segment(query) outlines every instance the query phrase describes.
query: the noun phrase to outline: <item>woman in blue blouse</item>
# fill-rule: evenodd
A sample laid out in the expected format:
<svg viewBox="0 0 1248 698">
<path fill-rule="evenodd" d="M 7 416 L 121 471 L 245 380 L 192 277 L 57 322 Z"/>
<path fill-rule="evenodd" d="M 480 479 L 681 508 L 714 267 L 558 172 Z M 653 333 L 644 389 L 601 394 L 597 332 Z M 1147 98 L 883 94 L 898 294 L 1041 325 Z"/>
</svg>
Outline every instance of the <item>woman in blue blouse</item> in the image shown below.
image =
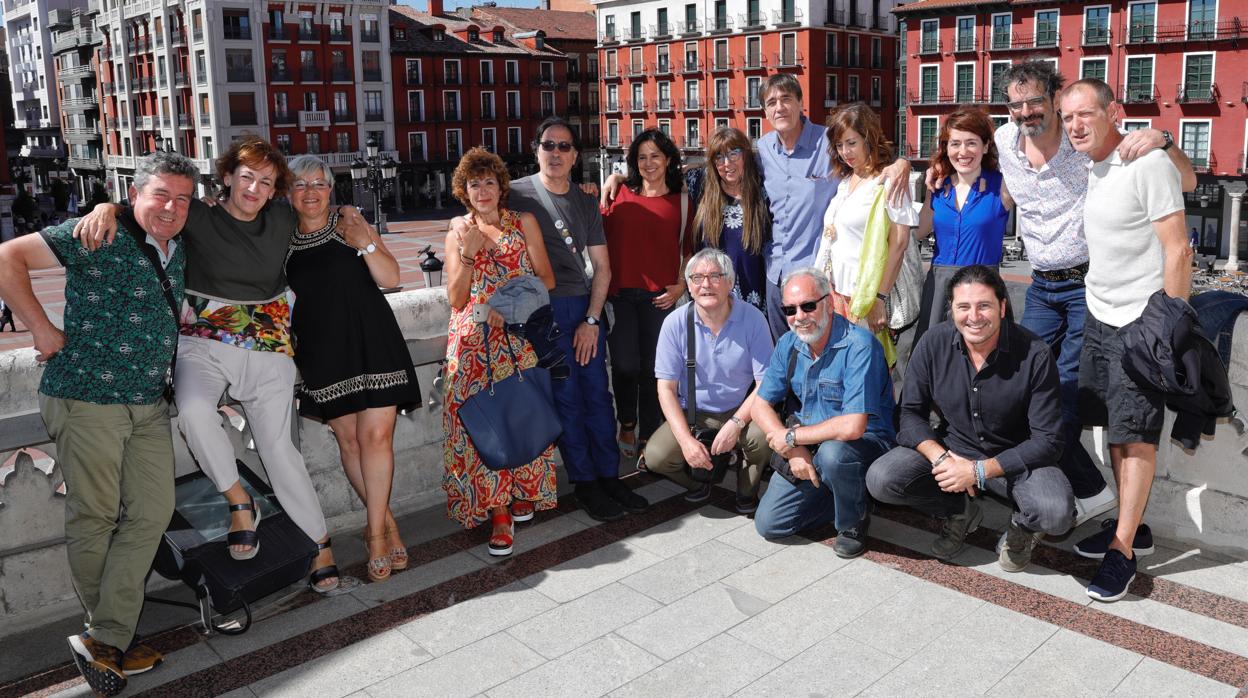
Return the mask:
<svg viewBox="0 0 1248 698">
<path fill-rule="evenodd" d="M 920 314 L 914 339 L 915 345 L 926 330 L 948 318 L 949 306 L 946 289 L 949 280 L 959 268 L 975 264 L 999 267 L 1005 230 L 1012 202 L 999 169 L 992 124 L 987 114 L 978 109 L 958 109 L 944 121 L 930 164 L 934 173 L 931 181 L 940 183 L 924 206 L 915 235 L 920 240 L 935 232 L 935 254 L 923 287 Z"/>
</svg>

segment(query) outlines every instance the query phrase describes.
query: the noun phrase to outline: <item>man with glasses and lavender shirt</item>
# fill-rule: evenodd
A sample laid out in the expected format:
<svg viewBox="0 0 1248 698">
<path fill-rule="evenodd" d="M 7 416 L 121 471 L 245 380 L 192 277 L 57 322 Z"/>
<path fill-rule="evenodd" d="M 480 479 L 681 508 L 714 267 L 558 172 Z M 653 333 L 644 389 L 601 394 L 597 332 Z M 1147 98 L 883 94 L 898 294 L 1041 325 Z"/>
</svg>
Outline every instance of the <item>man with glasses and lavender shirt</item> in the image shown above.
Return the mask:
<svg viewBox="0 0 1248 698">
<path fill-rule="evenodd" d="M 1065 80 L 1048 61 L 1037 60 L 1015 64 L 1002 75 L 1011 121 L 997 128 L 995 135 L 1001 170 L 1016 205 L 1018 231 L 1024 242 L 1033 271 L 1020 324 L 1046 341 L 1056 357 L 1061 387 L 1064 447 L 1062 466 L 1076 496 L 1076 525 L 1114 508 L 1116 498 L 1080 441 L 1082 430 L 1077 407 L 1078 381 L 1086 313 L 1085 284 L 1089 258 L 1083 223 L 1091 161 L 1085 154 L 1075 151 L 1060 125 L 1054 98 Z M 1117 150 L 1123 160 L 1133 160 L 1157 148 L 1165 150 L 1182 175 L 1185 192 L 1195 188 L 1195 176 L 1187 156 L 1173 145 L 1169 132 L 1144 129 L 1128 133 Z"/>
</svg>

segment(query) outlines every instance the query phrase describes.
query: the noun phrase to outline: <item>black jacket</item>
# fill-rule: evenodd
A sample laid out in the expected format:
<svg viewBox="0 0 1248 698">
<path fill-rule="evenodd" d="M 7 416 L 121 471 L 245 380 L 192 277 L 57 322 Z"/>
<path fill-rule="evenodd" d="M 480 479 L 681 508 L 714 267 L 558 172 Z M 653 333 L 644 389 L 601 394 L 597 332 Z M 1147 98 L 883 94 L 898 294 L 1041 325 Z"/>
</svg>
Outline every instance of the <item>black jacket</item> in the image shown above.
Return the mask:
<svg viewBox="0 0 1248 698">
<path fill-rule="evenodd" d="M 1187 302 L 1158 291 L 1150 297 L 1142 316 L 1122 329 L 1125 348 L 1124 369 L 1139 385 L 1163 393 L 1168 407 L 1178 414 L 1170 435 L 1189 451 L 1199 445 L 1201 434 L 1213 436 L 1217 419 L 1234 415 L 1235 411 L 1227 371 L 1213 344 L 1197 330 L 1199 321 L 1195 312 Z"/>
</svg>

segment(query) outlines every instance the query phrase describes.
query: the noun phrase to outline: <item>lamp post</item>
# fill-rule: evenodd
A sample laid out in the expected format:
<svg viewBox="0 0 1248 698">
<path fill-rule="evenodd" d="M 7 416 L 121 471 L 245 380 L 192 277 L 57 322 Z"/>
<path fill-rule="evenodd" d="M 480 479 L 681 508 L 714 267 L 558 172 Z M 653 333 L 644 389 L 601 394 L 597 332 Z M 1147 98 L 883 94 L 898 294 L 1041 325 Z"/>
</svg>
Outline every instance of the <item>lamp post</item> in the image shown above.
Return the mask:
<svg viewBox="0 0 1248 698">
<path fill-rule="evenodd" d="M 421 261 L 419 265 L 423 275 L 426 288 L 434 288 L 442 285 L 442 280 L 444 263 L 435 254 L 431 244 L 420 251 L 421 254 L 427 255 L 425 259 Z"/>
<path fill-rule="evenodd" d="M 397 174 L 397 163 L 388 156 L 381 156 L 377 142 L 371 137 L 366 141 L 366 151 L 358 156 L 351 164 L 351 175 L 354 183 L 372 193 L 374 199 L 376 223 L 378 234 L 382 234 L 380 205 L 382 196 L 390 191 Z"/>
</svg>

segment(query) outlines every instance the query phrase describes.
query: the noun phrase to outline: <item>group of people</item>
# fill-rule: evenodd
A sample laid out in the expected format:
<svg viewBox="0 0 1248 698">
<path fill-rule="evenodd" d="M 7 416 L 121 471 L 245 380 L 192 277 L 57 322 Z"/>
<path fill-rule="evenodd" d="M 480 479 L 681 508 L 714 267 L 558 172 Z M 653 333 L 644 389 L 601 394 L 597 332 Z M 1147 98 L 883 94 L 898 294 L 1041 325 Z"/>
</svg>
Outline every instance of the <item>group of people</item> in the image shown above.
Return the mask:
<svg viewBox="0 0 1248 698">
<path fill-rule="evenodd" d="M 629 146 L 626 175 L 610 177 L 599 198 L 571 181 L 580 148 L 577 131 L 557 116 L 543 121 L 534 137 L 538 173 L 512 181 L 501 158 L 480 147 L 467 152 L 452 175 L 452 190 L 468 213 L 453 220 L 446 236 L 447 297 L 452 308 L 442 386 L 447 515 L 468 528 L 490 523 L 489 553 L 510 555 L 518 523 L 556 505 L 556 448 L 585 514 L 603 522 L 646 511 L 650 503 L 620 479 L 621 454 L 685 487 L 691 503 L 710 497 L 709 472 L 736 458 L 736 506 L 768 540 L 832 524 L 837 555 L 854 558 L 866 550 L 872 500 L 914 507 L 946 520 L 931 552 L 953 558 L 980 521 L 982 492 L 1008 500 L 1014 513 L 999 545 L 999 564 L 1008 571 L 1024 570 L 1038 541 L 1118 507 L 1099 532 L 1075 545 L 1080 555 L 1104 559 L 1087 592 L 1100 601 L 1121 599 L 1152 539 L 1143 517 L 1156 460 L 1165 397 L 1123 372 L 1121 335 L 1155 292 L 1186 300 L 1191 274 L 1181 192 L 1195 186 L 1191 165 L 1164 131 L 1118 132 L 1113 93 L 1097 79 L 1064 84 L 1048 61 L 1012 65 L 1003 78 L 1011 121 L 997 128 L 977 109 L 958 109 L 943 124 L 927 176 L 927 203 L 911 203 L 909 163 L 894 157 L 875 112 L 860 103 L 843 106 L 822 127 L 804 117 L 801 85 L 786 73 L 766 79 L 758 94 L 772 128 L 756 145 L 731 127 L 711 134 L 704 167 L 682 167 L 680 151 L 660 129 L 644 130 Z M 0 295 L 32 333 L 44 370 L 39 403 L 67 482 L 66 537 L 73 583 L 87 613 L 86 631 L 68 639 L 75 662 L 94 690 L 111 695 L 162 657 L 135 639 L 145 577 L 174 505 L 170 403 L 193 456 L 224 497 L 230 556 L 244 562 L 261 553 L 264 505 L 243 483 L 217 407 L 225 394 L 242 404 L 276 499 L 318 548 L 308 586 L 324 594 L 350 585 L 337 570 L 318 497 L 290 432 L 297 369 L 299 414 L 327 422 L 337 441 L 346 477 L 366 507 L 367 576 L 380 582 L 409 563 L 389 505 L 396 414 L 420 405 L 420 390 L 397 323 L 379 288 L 398 284 L 398 264 L 356 208 L 331 205 L 332 172 L 315 156 L 287 159 L 261 138 L 243 138 L 218 159 L 219 198 L 195 200 L 196 166 L 180 155 L 158 152 L 140 159 L 127 207 L 100 205 L 88 216 L 0 245 Z M 548 367 L 561 435 L 529 462 L 497 470 L 486 465 L 460 415 L 467 402 L 513 374 Z M 936 254 L 922 287 L 916 342 L 906 363 L 896 361 L 894 304 L 908 247 L 934 233 Z M 1012 208 L 1031 258 L 1033 278 L 1018 322 L 998 270 L 1006 221 Z M 65 330 L 56 329 L 32 293 L 30 271 L 57 266 L 66 268 Z M 526 280 L 546 289 L 542 332 L 504 303 L 508 288 Z M 1086 425 L 1105 426 L 1118 494 L 1110 489 L 1079 440 Z M 759 497 L 766 469 L 776 472 Z"/>
<path fill-rule="evenodd" d="M 849 558 L 865 551 L 872 500 L 912 506 L 946 521 L 931 551 L 943 560 L 955 556 L 981 521 L 982 492 L 1008 500 L 1015 513 L 997 548 L 1005 570 L 1024 570 L 1038 541 L 1118 508 L 1097 533 L 1074 546 L 1085 557 L 1104 559 L 1087 592 L 1102 602 L 1121 598 L 1134 575 L 1136 555 L 1151 552 L 1151 533 L 1142 521 L 1159 443 L 1164 396 L 1123 372 L 1121 329 L 1138 318 L 1154 291 L 1186 300 L 1191 276 L 1181 194 L 1196 184 L 1191 165 L 1167 133 L 1150 129 L 1120 133 L 1111 89 L 1094 79 L 1067 86 L 1049 62 L 1014 64 L 1003 77 L 1011 120 L 997 128 L 981 109 L 957 109 L 942 125 L 926 176 L 926 203 L 912 204 L 908 163 L 894 159 L 875 112 L 860 103 L 842 106 L 821 127 L 803 116 L 801 86 L 789 75 L 772 76 L 758 93 L 772 128 L 753 148 L 739 130 L 720 128 L 709 138 L 704 167 L 681 167 L 680 152 L 660 129 L 641 131 L 628 148 L 626 173 L 609 176 L 596 203 L 569 178 L 580 148 L 575 130 L 556 116 L 540 125 L 534 142 L 539 173 L 511 183 L 498 157 L 480 148 L 465 155 L 454 175 L 456 192 L 469 214 L 453 221 L 447 237 L 452 308 L 448 372 L 458 389 L 446 407 L 445 485 L 452 515 L 468 526 L 491 520 L 491 552 L 509 552 L 516 522 L 554 504 L 552 449 L 519 470 L 486 469 L 456 419 L 454 409 L 483 386 L 482 366 L 491 366 L 497 381 L 511 366 L 481 358 L 494 352 L 486 326 L 503 327 L 501 318 L 472 315 L 510 277 L 535 273 L 547 287 L 570 372 L 553 380 L 553 404 L 564 430 L 556 442 L 582 510 L 603 522 L 645 509 L 648 503 L 619 482 L 621 454 L 685 487 L 693 503 L 709 497 L 708 474 L 726 454 L 738 461 L 736 507 L 769 539 L 829 524 L 837 529 L 835 552 Z M 908 247 L 933 234 L 936 256 L 921 283 L 915 343 L 902 372 L 895 350 L 895 300 Z M 1006 226 L 1012 209 L 1031 260 L 1033 277 L 1018 321 L 999 272 Z M 1118 495 L 1110 487 L 1079 440 L 1086 426 L 1105 426 Z M 760 483 L 768 467 L 775 472 L 760 500 Z"/>
</svg>

